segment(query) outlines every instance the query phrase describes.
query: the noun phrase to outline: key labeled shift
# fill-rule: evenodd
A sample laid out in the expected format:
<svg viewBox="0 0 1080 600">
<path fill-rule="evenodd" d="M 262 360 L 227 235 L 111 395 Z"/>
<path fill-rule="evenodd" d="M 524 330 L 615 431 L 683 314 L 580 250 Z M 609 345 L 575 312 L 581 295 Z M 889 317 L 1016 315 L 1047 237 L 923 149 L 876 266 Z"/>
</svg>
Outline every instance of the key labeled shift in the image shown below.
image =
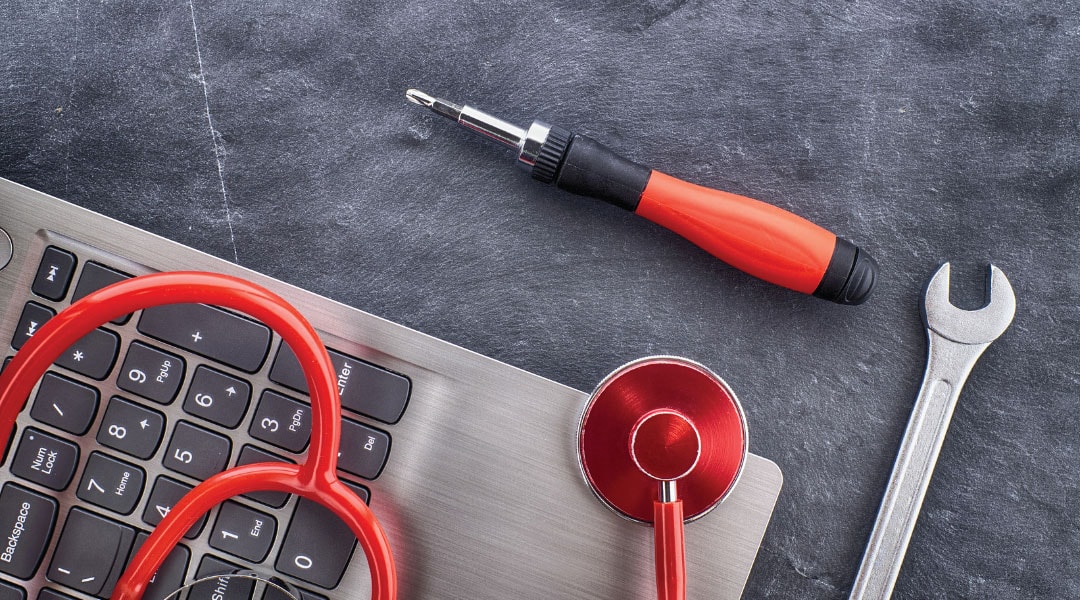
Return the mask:
<svg viewBox="0 0 1080 600">
<path fill-rule="evenodd" d="M 876 280 L 877 265 L 867 252 L 813 223 L 773 205 L 739 195 L 698 186 L 648 168 L 621 157 L 593 139 L 537 120 L 524 129 L 467 105 L 459 105 L 410 88 L 405 98 L 499 143 L 518 150 L 518 162 L 531 172 L 533 178 L 570 192 L 600 199 L 632 212 L 677 233 L 728 264 L 765 281 L 842 304 L 860 304 L 866 300 Z"/>
</svg>

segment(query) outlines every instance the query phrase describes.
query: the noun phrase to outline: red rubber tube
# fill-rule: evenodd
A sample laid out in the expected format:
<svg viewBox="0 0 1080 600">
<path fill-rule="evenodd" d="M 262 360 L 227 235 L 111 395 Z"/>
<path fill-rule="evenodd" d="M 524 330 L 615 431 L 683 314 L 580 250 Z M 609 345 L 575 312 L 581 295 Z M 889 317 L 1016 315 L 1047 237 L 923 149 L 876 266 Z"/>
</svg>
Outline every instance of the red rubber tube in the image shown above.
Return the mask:
<svg viewBox="0 0 1080 600">
<path fill-rule="evenodd" d="M 153 574 L 188 529 L 212 507 L 233 496 L 267 490 L 294 493 L 322 504 L 340 518 L 353 532 L 367 556 L 372 582 L 372 600 L 394 600 L 397 596 L 396 570 L 388 539 L 370 508 L 337 478 L 337 456 L 340 443 L 340 405 L 333 366 L 317 333 L 298 311 L 274 293 L 242 279 L 219 274 L 195 272 L 172 272 L 146 275 L 120 282 L 86 296 L 45 323 L 22 347 L 0 377 L 0 435 L 11 438 L 15 420 L 36 384 L 62 351 L 99 326 L 126 314 L 149 307 L 177 303 L 204 303 L 241 311 L 259 320 L 279 334 L 297 356 L 309 388 L 313 415 L 310 450 L 305 461 L 298 465 L 268 463 L 239 466 L 214 475 L 185 495 L 153 531 L 115 586 L 112 600 L 139 600 Z"/>
<path fill-rule="evenodd" d="M 654 550 L 658 600 L 686 600 L 686 571 L 683 508 L 681 500 L 676 500 L 671 502 L 654 501 Z"/>
<path fill-rule="evenodd" d="M 653 170 L 634 213 L 676 232 L 723 261 L 758 278 L 807 294 L 814 293 L 824 277 L 837 243 L 836 236 L 822 227 L 778 207 L 746 197 L 689 183 Z"/>
</svg>

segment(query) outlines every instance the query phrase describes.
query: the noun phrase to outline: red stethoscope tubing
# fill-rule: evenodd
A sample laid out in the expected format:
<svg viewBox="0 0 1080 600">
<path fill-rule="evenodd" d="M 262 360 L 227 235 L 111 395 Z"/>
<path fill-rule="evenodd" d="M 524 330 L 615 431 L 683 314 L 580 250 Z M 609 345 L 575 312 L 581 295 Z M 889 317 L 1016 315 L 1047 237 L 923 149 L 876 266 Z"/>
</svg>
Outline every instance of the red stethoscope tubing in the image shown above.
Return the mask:
<svg viewBox="0 0 1080 600">
<path fill-rule="evenodd" d="M 669 502 L 654 501 L 654 552 L 658 600 L 686 600 L 686 568 L 684 530 L 684 513 L 681 499 Z"/>
<path fill-rule="evenodd" d="M 132 278 L 101 289 L 76 302 L 45 323 L 22 347 L 0 377 L 0 434 L 10 439 L 16 418 L 39 380 L 63 351 L 97 327 L 123 315 L 154 306 L 178 303 L 203 303 L 240 311 L 258 320 L 277 332 L 295 353 L 304 372 L 310 392 L 312 411 L 311 445 L 306 460 L 297 465 L 272 463 L 247 465 L 228 469 L 207 479 L 182 498 L 154 530 L 129 565 L 115 587 L 112 600 L 138 600 L 155 572 L 192 524 L 213 507 L 231 497 L 257 491 L 278 491 L 296 494 L 320 503 L 340 518 L 356 536 L 365 553 L 370 570 L 373 600 L 394 600 L 397 596 L 396 570 L 388 539 L 370 508 L 337 478 L 337 459 L 340 442 L 340 404 L 334 370 L 326 350 L 313 328 L 296 309 L 272 292 L 245 280 L 225 275 L 200 272 L 167 272 Z"/>
</svg>

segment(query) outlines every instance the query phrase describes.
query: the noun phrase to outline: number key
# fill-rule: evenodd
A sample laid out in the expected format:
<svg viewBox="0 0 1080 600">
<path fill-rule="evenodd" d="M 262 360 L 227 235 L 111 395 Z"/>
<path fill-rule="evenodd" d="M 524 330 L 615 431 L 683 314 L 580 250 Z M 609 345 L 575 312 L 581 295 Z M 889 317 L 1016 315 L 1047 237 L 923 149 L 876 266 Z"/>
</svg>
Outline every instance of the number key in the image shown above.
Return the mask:
<svg viewBox="0 0 1080 600">
<path fill-rule="evenodd" d="M 231 444 L 228 438 L 191 424 L 185 421 L 180 421 L 175 428 L 164 459 L 164 466 L 170 469 L 197 479 L 203 480 L 223 470 L 227 466 L 230 456 Z"/>
<path fill-rule="evenodd" d="M 271 516 L 234 502 L 227 502 L 222 505 L 209 542 L 212 547 L 252 562 L 261 562 L 268 554 L 276 532 L 277 521 Z"/>
<path fill-rule="evenodd" d="M 156 451 L 162 438 L 165 420 L 162 414 L 119 397 L 113 397 L 110 401 L 97 434 L 96 440 L 103 445 L 142 459 L 149 459 Z"/>
<path fill-rule="evenodd" d="M 185 364 L 183 358 L 139 342 L 132 342 L 117 379 L 117 387 L 162 404 L 169 404 L 175 397 L 184 378 Z"/>
<path fill-rule="evenodd" d="M 90 455 L 83 473 L 77 494 L 80 499 L 125 515 L 132 512 L 142 493 L 145 477 L 143 469 L 100 453 L 95 452 Z"/>
<path fill-rule="evenodd" d="M 310 406 L 267 389 L 262 395 L 250 427 L 249 432 L 253 437 L 290 451 L 298 453 L 305 449 L 309 440 L 311 428 L 311 411 Z"/>
<path fill-rule="evenodd" d="M 205 366 L 200 366 L 196 369 L 183 404 L 184 412 L 209 420 L 224 427 L 233 428 L 237 427 L 247 410 L 251 394 L 251 387 L 247 382 Z"/>
<path fill-rule="evenodd" d="M 164 476 L 159 476 L 156 480 L 148 498 L 142 517 L 143 522 L 156 527 L 172 509 L 175 504 L 186 494 L 191 491 L 193 487 Z M 205 513 L 185 534 L 186 539 L 193 539 L 198 536 L 207 520 L 207 516 Z"/>
</svg>

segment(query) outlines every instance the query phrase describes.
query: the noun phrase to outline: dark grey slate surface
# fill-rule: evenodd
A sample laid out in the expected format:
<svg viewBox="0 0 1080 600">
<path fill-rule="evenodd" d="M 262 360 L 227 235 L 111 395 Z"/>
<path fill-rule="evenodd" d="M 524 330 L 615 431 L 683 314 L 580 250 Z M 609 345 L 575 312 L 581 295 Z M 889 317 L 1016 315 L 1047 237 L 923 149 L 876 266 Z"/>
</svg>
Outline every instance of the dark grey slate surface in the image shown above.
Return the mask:
<svg viewBox="0 0 1080 600">
<path fill-rule="evenodd" d="M 1080 19 L 1075 6 L 1057 2 L 630 2 L 569 0 L 533 2 L 218 2 L 170 3 L 8 0 L 0 5 L 0 175 L 584 390 L 622 362 L 655 352 L 688 355 L 716 369 L 734 386 L 748 411 L 752 450 L 781 464 L 787 481 L 745 594 L 746 598 L 843 598 L 849 589 L 925 364 L 925 342 L 918 309 L 919 290 L 937 263 L 953 259 L 956 302 L 978 305 L 983 264 L 991 260 L 1009 275 L 1020 299 L 1015 323 L 978 364 L 960 402 L 897 588 L 897 598 L 1080 598 L 1078 444 L 1080 197 Z M 883 275 L 872 301 L 861 307 L 837 306 L 754 281 L 663 230 L 611 207 L 539 187 L 511 167 L 509 154 L 405 102 L 408 86 L 474 104 L 523 124 L 536 115 L 595 136 L 632 158 L 691 181 L 773 201 L 852 239 L 876 255 Z"/>
</svg>

